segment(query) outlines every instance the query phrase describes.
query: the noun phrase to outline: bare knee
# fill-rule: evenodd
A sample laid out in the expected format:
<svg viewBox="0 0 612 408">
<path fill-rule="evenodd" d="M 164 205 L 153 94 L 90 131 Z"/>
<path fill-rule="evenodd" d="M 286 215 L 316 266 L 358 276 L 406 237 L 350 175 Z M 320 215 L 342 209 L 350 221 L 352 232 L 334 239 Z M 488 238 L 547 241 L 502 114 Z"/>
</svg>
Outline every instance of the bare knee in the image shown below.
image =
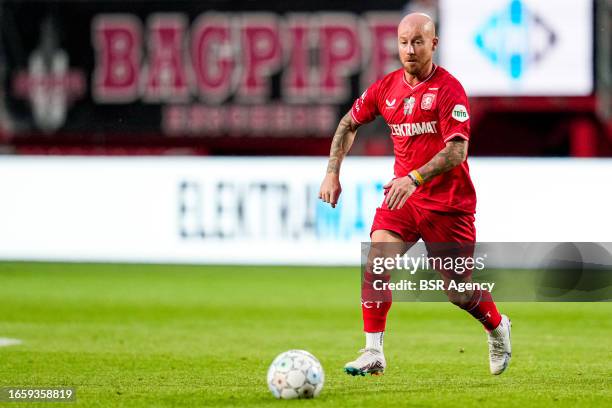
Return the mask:
<svg viewBox="0 0 612 408">
<path fill-rule="evenodd" d="M 372 243 L 404 243 L 403 238 L 397 233 L 393 231 L 382 229 L 376 230 L 372 232 L 371 239 Z"/>
<path fill-rule="evenodd" d="M 404 243 L 400 235 L 392 231 L 386 230 L 375 230 L 372 234 L 367 261 L 365 266 L 368 273 L 373 271 L 379 274 L 388 268 L 387 265 L 383 265 L 386 258 L 393 258 L 397 255 L 406 252 L 408 244 Z"/>
</svg>

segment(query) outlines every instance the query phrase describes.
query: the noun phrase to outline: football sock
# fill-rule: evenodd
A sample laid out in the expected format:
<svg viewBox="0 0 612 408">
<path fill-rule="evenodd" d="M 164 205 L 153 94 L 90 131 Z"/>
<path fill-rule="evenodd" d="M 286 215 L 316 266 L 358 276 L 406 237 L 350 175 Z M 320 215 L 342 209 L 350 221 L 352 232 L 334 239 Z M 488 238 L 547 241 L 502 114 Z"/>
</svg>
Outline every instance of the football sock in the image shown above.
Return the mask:
<svg viewBox="0 0 612 408">
<path fill-rule="evenodd" d="M 365 334 L 366 338 L 366 349 L 373 349 L 378 351 L 383 352 L 383 342 L 384 332 L 380 332 L 370 333 L 366 332 Z"/>
<path fill-rule="evenodd" d="M 388 312 L 391 306 L 392 294 L 390 290 L 386 290 L 382 291 L 374 289 L 373 284 L 376 280 L 390 281 L 388 276 L 375 275 L 366 271 L 362 285 L 362 312 L 364 324 L 364 331 L 367 333 L 377 333 L 385 331 L 386 321 Z"/>
<path fill-rule="evenodd" d="M 506 329 L 504 329 L 500 324 L 494 329 L 489 331 L 490 334 L 494 337 L 500 337 L 504 334 Z"/>
<path fill-rule="evenodd" d="M 497 308 L 489 291 L 474 290 L 471 301 L 467 304 L 460 307 L 465 310 L 482 323 L 486 330 L 491 331 L 498 327 L 498 326 L 501 321 L 501 316 L 497 309 Z"/>
</svg>

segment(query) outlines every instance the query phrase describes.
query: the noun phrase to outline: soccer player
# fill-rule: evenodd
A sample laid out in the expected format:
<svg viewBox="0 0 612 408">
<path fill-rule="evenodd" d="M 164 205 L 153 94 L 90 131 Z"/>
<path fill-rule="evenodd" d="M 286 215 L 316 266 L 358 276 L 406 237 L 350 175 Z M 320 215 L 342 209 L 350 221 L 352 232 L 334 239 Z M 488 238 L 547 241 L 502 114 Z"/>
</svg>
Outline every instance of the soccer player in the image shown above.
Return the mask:
<svg viewBox="0 0 612 408">
<path fill-rule="evenodd" d="M 425 14 L 413 13 L 404 17 L 398 25 L 398 51 L 402 67 L 372 84 L 354 103 L 351 110 L 342 118 L 333 138 L 327 172 L 320 189 L 319 198 L 335 208 L 341 191 L 339 177 L 341 163 L 352 145 L 358 127 L 374 120 L 377 115 L 382 115 L 390 129 L 395 155 L 394 178 L 384 186 L 385 198 L 376 212 L 371 230 L 370 261 L 374 255 L 392 256 L 406 252 L 418 239 L 423 239 L 431 257 L 437 243 L 458 243 L 462 245 L 460 254 L 472 256 L 476 238 L 474 223 L 476 196 L 470 177 L 467 156 L 470 133 L 470 114 L 467 97 L 460 83 L 449 72 L 433 63 L 432 58 L 438 44 L 433 21 Z M 496 376 L 507 368 L 511 355 L 510 333 L 511 325 L 509 318 L 499 313 L 490 293 L 486 291 L 476 290 L 461 293 L 447 288 L 446 292 L 451 302 L 468 312 L 483 325 L 488 337 L 490 372 Z M 390 291 L 382 301 L 371 301 L 373 275 L 366 266 L 362 288 L 362 308 L 366 345 L 357 359 L 346 364 L 344 370 L 351 375 L 381 374 L 387 365 L 382 349 L 387 314 L 391 306 Z M 440 270 L 444 281 L 471 282 L 471 271 L 459 275 L 451 270 Z"/>
</svg>

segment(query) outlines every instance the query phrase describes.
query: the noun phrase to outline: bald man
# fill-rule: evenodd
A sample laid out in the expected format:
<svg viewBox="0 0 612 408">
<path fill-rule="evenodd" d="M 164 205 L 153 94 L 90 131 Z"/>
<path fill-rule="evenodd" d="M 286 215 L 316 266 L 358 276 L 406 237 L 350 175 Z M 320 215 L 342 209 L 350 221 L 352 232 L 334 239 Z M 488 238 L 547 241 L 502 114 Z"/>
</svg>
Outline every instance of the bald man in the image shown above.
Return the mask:
<svg viewBox="0 0 612 408">
<path fill-rule="evenodd" d="M 476 196 L 469 172 L 467 154 L 470 135 L 470 113 L 467 97 L 462 86 L 450 73 L 433 63 L 432 57 L 438 45 L 434 22 L 426 14 L 414 13 L 404 17 L 398 25 L 398 51 L 402 67 L 372 84 L 354 103 L 351 110 L 342 118 L 333 138 L 327 172 L 320 189 L 319 198 L 335 208 L 341 192 L 339 176 L 341 163 L 351 147 L 359 127 L 382 115 L 389 127 L 395 153 L 394 178 L 385 185 L 383 202 L 376 212 L 371 230 L 371 246 L 362 281 L 362 308 L 366 345 L 357 359 L 346 364 L 345 371 L 350 375 L 383 374 L 386 365 L 383 349 L 383 337 L 392 296 L 388 289 L 380 290 L 380 283 L 390 279 L 389 271 L 381 275 L 373 273 L 372 260 L 378 257 L 394 257 L 407 251 L 413 244 L 421 239 L 425 242 L 429 257 L 451 257 L 455 260 L 473 257 L 476 234 L 474 223 Z M 499 313 L 490 293 L 483 290 L 472 290 L 460 293 L 449 283 L 471 283 L 471 270 L 462 271 L 440 266 L 439 271 L 445 284 L 445 292 L 451 302 L 469 313 L 483 325 L 488 337 L 490 372 L 497 376 L 507 368 L 511 355 L 510 333 L 511 325 L 509 318 Z"/>
</svg>

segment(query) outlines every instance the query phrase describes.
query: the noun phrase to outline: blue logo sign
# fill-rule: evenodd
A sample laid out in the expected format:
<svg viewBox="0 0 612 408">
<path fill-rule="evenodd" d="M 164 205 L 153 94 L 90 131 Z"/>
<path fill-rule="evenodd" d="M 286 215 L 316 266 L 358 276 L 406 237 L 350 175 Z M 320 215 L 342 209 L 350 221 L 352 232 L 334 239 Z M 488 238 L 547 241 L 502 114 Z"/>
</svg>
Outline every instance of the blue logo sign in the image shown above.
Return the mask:
<svg viewBox="0 0 612 408">
<path fill-rule="evenodd" d="M 512 0 L 505 9 L 491 16 L 475 35 L 475 44 L 487 59 L 505 72 L 513 79 L 517 80 L 521 78 L 530 66 L 537 64 L 554 46 L 557 40 L 556 34 L 540 16 L 530 11 L 521 0 Z"/>
</svg>

